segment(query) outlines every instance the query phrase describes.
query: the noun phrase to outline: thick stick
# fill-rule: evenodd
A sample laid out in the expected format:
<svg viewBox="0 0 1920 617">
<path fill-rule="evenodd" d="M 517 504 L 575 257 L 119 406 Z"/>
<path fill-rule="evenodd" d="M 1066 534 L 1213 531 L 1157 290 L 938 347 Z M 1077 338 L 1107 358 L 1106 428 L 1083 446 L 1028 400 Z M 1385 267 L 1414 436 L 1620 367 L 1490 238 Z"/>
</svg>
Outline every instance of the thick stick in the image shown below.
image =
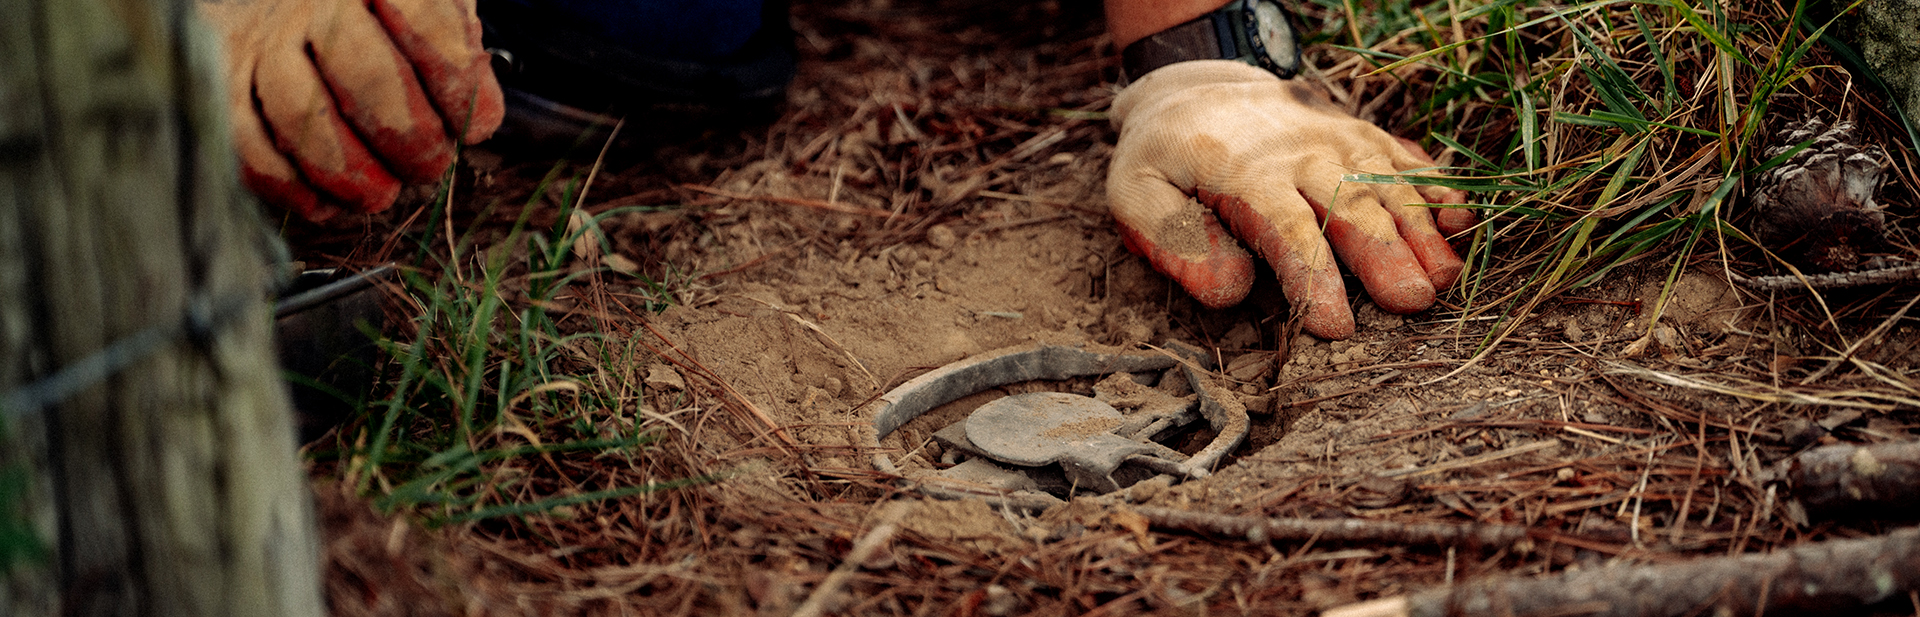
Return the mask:
<svg viewBox="0 0 1920 617">
<path fill-rule="evenodd" d="M 891 502 L 884 505 L 879 523 L 857 541 L 841 564 L 832 571 L 794 613 L 792 617 L 819 617 L 827 612 L 827 604 L 857 572 L 860 566 L 870 558 L 898 532 L 898 524 L 909 508 L 905 502 Z"/>
<path fill-rule="evenodd" d="M 1438 617 L 1449 615 L 1644 617 L 1714 614 L 1783 616 L 1845 613 L 1920 589 L 1920 529 L 1906 528 L 1885 536 L 1814 543 L 1772 553 L 1710 558 L 1684 564 L 1614 567 L 1536 579 L 1498 578 L 1336 608 L 1323 613 L 1323 617 Z"/>
<path fill-rule="evenodd" d="M 1732 278 L 1736 283 L 1760 291 L 1787 291 L 1804 288 L 1819 289 L 1837 289 L 1882 284 L 1894 284 L 1920 278 L 1920 265 L 1903 265 L 1873 270 L 1853 271 L 1805 275 L 1776 275 L 1748 277 L 1733 273 Z"/>
<path fill-rule="evenodd" d="M 1527 528 L 1505 525 L 1408 524 L 1357 519 L 1335 520 L 1295 519 L 1239 516 L 1148 507 L 1132 508 L 1147 518 L 1155 528 L 1182 530 L 1216 536 L 1242 538 L 1255 542 L 1317 539 L 1323 541 L 1364 542 L 1381 542 L 1397 544 L 1502 546 L 1527 537 Z"/>
<path fill-rule="evenodd" d="M 795 198 L 766 195 L 748 195 L 700 185 L 684 184 L 683 188 L 738 201 L 757 201 L 805 207 L 826 211 L 889 219 L 894 214 L 889 211 L 809 199 Z"/>
<path fill-rule="evenodd" d="M 1890 511 L 1910 513 L 1920 504 L 1920 442 L 1892 442 L 1870 445 L 1838 445 L 1816 448 L 1795 457 L 1787 472 L 1792 494 L 1800 500 L 1810 513 L 1842 513 L 1856 515 Z"/>
</svg>

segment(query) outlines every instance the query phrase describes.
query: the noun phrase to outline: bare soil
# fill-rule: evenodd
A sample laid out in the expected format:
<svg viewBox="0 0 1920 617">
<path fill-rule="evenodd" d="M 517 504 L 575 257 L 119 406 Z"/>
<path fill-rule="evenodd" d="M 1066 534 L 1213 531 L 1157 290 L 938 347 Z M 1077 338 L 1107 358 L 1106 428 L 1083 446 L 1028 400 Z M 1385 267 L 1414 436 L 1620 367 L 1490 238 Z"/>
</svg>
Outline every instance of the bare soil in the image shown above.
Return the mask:
<svg viewBox="0 0 1920 617">
<path fill-rule="evenodd" d="M 1334 343 L 1286 333 L 1287 306 L 1268 272 L 1241 307 L 1205 310 L 1122 247 L 1105 214 L 1104 171 L 1115 134 L 1104 122 L 1075 112 L 1102 111 L 1115 91 L 1115 55 L 1087 3 L 1043 2 L 1010 7 L 899 6 L 879 0 L 840 6 L 795 6 L 803 64 L 786 106 L 770 124 L 695 126 L 679 111 L 630 120 L 631 141 L 610 153 L 587 196 L 590 213 L 634 205 L 658 208 L 610 216 L 602 227 L 609 250 L 639 265 L 639 277 L 605 271 L 565 309 L 624 321 L 618 336 L 679 348 L 686 356 L 644 358 L 619 370 L 645 381 L 644 408 L 668 436 L 655 455 L 681 461 L 681 472 L 724 474 L 720 483 L 576 510 L 569 517 L 411 531 L 349 499 L 322 499 L 333 522 L 335 610 L 341 614 L 399 614 L 391 599 L 427 589 L 451 614 L 790 614 L 840 570 L 852 573 L 819 598 L 830 612 L 857 614 L 1303 613 L 1468 578 L 1665 561 L 1873 532 L 1880 524 L 1795 521 L 1770 466 L 1813 441 L 1879 441 L 1907 435 L 1911 409 L 1877 410 L 1811 438 L 1806 427 L 1842 407 L 1775 403 L 1728 393 L 1799 388 L 1831 393 L 1878 382 L 1846 367 L 1801 385 L 1833 356 L 1834 330 L 1811 309 L 1732 287 L 1717 258 L 1683 266 L 1651 335 L 1647 330 L 1672 265 L 1657 256 L 1551 302 L 1482 355 L 1492 321 L 1453 318 L 1503 289 L 1455 290 L 1428 314 L 1388 315 L 1357 295 L 1358 336 Z M 1027 513 L 921 498 L 871 467 L 861 406 L 911 376 L 982 352 L 1034 341 L 1133 347 L 1173 340 L 1196 346 L 1243 370 L 1221 375 L 1252 413 L 1253 436 L 1214 477 Z M 1151 530 L 1125 513 L 1136 504 L 1255 516 L 1526 524 L 1553 539 L 1479 548 L 1248 541 Z M 483 239 L 511 222 L 552 161 L 497 146 L 466 158 L 453 224 Z M 406 206 L 350 230 L 294 230 L 304 259 L 368 264 L 386 256 L 396 232 L 430 234 Z M 1307 78 L 1338 90 L 1349 109 L 1396 131 L 1406 86 L 1365 72 L 1343 52 L 1321 49 Z M 932 412 L 880 444 L 904 465 L 943 466 L 929 435 L 987 399 L 1033 389 L 1085 390 L 1085 382 L 999 388 Z M 1846 341 L 1884 321 L 1899 304 L 1878 291 L 1831 297 Z M 1916 353 L 1913 327 L 1896 325 L 1858 355 L 1903 375 Z M 851 566 L 857 542 L 890 521 L 899 529 Z M 382 585 L 382 568 L 399 568 L 427 584 Z M 557 192 L 535 213 L 534 225 L 553 225 Z M 672 306 L 647 311 L 663 292 Z"/>
</svg>

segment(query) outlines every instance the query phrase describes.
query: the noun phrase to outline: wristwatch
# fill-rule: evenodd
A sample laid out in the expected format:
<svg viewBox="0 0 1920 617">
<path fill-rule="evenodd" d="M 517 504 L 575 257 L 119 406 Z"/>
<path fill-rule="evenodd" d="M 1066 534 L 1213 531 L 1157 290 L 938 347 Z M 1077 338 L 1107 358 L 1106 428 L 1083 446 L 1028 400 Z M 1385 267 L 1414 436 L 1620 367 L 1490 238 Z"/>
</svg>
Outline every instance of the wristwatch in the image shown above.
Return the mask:
<svg viewBox="0 0 1920 617">
<path fill-rule="evenodd" d="M 1275 0 L 1233 0 L 1221 8 L 1192 20 L 1138 40 L 1122 50 L 1122 79 L 1134 80 L 1159 67 L 1183 61 L 1207 59 L 1233 59 L 1264 68 L 1283 79 L 1288 79 L 1297 74 L 1301 59 L 1297 36 L 1284 8 Z"/>
</svg>

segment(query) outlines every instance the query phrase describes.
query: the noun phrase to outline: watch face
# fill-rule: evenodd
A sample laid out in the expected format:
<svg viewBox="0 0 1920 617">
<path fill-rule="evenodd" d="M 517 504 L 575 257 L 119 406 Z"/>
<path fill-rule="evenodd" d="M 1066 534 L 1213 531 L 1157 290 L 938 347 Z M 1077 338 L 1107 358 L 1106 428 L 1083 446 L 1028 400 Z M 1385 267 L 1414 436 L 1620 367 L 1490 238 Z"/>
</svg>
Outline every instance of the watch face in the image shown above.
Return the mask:
<svg viewBox="0 0 1920 617">
<path fill-rule="evenodd" d="M 1253 2 L 1252 10 L 1255 33 L 1267 56 L 1261 64 L 1272 63 L 1268 68 L 1289 77 L 1297 71 L 1298 57 L 1298 46 L 1284 10 L 1277 3 L 1270 0 Z"/>
</svg>

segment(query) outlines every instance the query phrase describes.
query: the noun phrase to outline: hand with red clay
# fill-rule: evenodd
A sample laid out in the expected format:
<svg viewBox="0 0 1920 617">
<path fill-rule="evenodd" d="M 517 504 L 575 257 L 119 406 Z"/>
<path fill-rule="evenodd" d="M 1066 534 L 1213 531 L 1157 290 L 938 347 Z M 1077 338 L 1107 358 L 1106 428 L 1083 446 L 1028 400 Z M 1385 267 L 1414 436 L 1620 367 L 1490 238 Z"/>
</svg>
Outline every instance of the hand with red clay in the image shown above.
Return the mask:
<svg viewBox="0 0 1920 617">
<path fill-rule="evenodd" d="M 468 144 L 486 139 L 498 127 L 504 112 L 502 95 L 481 42 L 481 29 L 472 0 L 217 0 L 198 3 L 202 13 L 225 40 L 229 106 L 245 184 L 265 200 L 317 222 L 338 215 L 343 208 L 374 213 L 393 205 L 402 181 L 429 182 L 441 177 L 454 158 L 454 138 Z"/>
<path fill-rule="evenodd" d="M 1464 265 L 1443 236 L 1471 227 L 1476 217 L 1468 210 L 1442 209 L 1439 226 L 1425 203 L 1463 203 L 1464 195 L 1454 190 L 1404 185 L 1342 182 L 1344 173 L 1394 174 L 1432 166 L 1432 160 L 1415 145 L 1350 116 L 1299 80 L 1285 81 L 1260 68 L 1229 60 L 1200 60 L 1173 64 L 1154 70 L 1127 87 L 1114 102 L 1111 117 L 1121 134 L 1106 184 L 1111 208 L 1128 249 L 1144 256 L 1206 306 L 1218 308 L 1238 304 L 1251 289 L 1255 265 L 1236 237 L 1271 265 L 1289 302 L 1303 315 L 1303 330 L 1325 339 L 1345 339 L 1356 327 L 1334 255 L 1350 267 L 1377 306 L 1402 315 L 1423 310 L 1434 304 L 1436 290 L 1453 284 Z"/>
</svg>

